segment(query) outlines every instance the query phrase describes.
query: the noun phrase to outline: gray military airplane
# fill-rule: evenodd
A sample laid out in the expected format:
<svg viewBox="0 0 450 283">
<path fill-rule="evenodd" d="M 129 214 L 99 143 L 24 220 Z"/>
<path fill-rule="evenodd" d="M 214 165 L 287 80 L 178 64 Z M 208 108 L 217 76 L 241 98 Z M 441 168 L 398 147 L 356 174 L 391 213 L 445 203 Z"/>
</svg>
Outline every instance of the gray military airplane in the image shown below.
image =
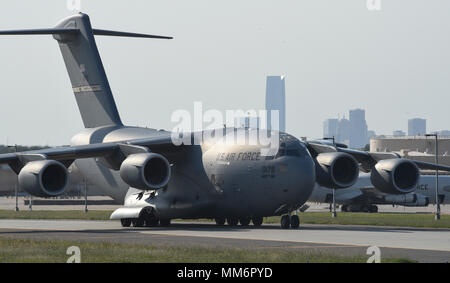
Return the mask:
<svg viewBox="0 0 450 283">
<path fill-rule="evenodd" d="M 111 219 L 121 219 L 122 226 L 167 226 L 173 218 L 212 218 L 221 226 L 226 222 L 231 226 L 241 225 L 246 226 L 252 221 L 255 226 L 260 226 L 265 216 L 281 215 L 281 228 L 299 228 L 299 217 L 290 214 L 304 204 L 312 193 L 316 182 L 328 188 L 348 188 L 358 180 L 359 167 L 371 173 L 371 179 L 376 185 L 394 193 L 404 193 L 415 188 L 419 178 L 419 168 L 434 169 L 437 165 L 403 159 L 392 153 L 368 153 L 341 148 L 319 143 L 303 142 L 288 134 L 271 131 L 269 135 L 278 137 L 279 146 L 275 154 L 265 155 L 260 153 L 268 146 L 248 142 L 241 144 L 203 141 L 199 144 L 176 144 L 173 140 L 173 133 L 160 130 L 126 126 L 122 124 L 95 41 L 94 35 L 170 39 L 170 37 L 93 29 L 87 14 L 79 13 L 63 19 L 55 28 L 44 29 L 1 31 L 0 35 L 52 35 L 59 45 L 69 76 L 85 129 L 71 139 L 71 147 L 65 147 L 0 155 L 0 163 L 8 164 L 17 174 L 21 189 L 39 197 L 52 197 L 63 193 L 68 183 L 67 167 L 74 162 L 86 178 L 114 199 L 126 202 L 125 206 L 117 210 L 111 215 Z M 260 129 L 242 128 L 223 128 L 210 131 L 223 134 L 225 138 L 238 132 L 251 136 Z M 191 140 L 200 135 L 211 137 L 211 132 L 190 133 Z M 450 167 L 438 166 L 442 170 L 450 171 Z"/>
<path fill-rule="evenodd" d="M 377 205 L 394 205 L 412 207 L 423 207 L 436 203 L 435 189 L 436 187 L 436 177 L 433 175 L 421 175 L 415 190 L 412 192 L 404 194 L 387 194 L 380 191 L 370 181 L 371 173 L 362 173 L 355 184 L 344 190 L 337 190 L 335 193 L 335 199 L 336 203 L 342 205 L 340 209 L 344 212 L 368 212 L 375 213 L 379 211 Z M 317 184 L 308 201 L 310 202 L 325 203 L 332 204 L 333 192 L 329 188 L 323 187 Z M 450 204 L 450 176 L 445 175 L 439 177 L 439 193 L 438 195 L 440 204 Z"/>
</svg>

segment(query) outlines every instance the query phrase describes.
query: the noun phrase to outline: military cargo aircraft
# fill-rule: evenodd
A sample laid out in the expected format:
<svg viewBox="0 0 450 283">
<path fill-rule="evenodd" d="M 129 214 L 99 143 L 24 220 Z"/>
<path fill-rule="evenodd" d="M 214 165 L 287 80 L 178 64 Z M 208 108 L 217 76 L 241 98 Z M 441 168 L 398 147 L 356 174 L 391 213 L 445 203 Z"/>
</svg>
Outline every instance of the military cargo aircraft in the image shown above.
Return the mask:
<svg viewBox="0 0 450 283">
<path fill-rule="evenodd" d="M 252 142 L 236 143 L 219 142 L 206 138 L 200 144 L 174 143 L 173 133 L 161 130 L 125 126 L 121 121 L 96 44 L 94 36 L 113 36 L 170 39 L 169 37 L 104 30 L 92 28 L 88 14 L 78 13 L 62 20 L 55 28 L 43 29 L 1 31 L 0 35 L 52 35 L 59 45 L 63 57 L 85 129 L 72 138 L 70 147 L 64 147 L 0 155 L 0 163 L 7 164 L 17 173 L 21 189 L 36 196 L 53 197 L 63 193 L 68 183 L 67 167 L 74 162 L 86 178 L 113 198 L 124 202 L 124 207 L 118 209 L 111 215 L 111 219 L 120 219 L 123 226 L 167 226 L 173 218 L 214 218 L 217 224 L 235 226 L 239 224 L 261 226 L 264 216 L 281 215 L 281 228 L 298 228 L 300 223 L 299 216 L 290 214 L 308 201 L 316 182 L 325 187 L 338 189 L 352 186 L 358 178 L 360 169 L 371 173 L 371 180 L 377 187 L 394 194 L 403 194 L 414 190 L 419 179 L 419 168 L 434 169 L 437 165 L 403 159 L 392 153 L 367 153 L 320 143 L 303 142 L 286 133 L 270 131 L 269 136 L 277 137 L 277 150 L 272 154 L 261 154 L 268 146 Z M 190 133 L 190 139 L 200 136 L 212 137 L 219 132 L 226 138 L 237 133 L 250 137 L 261 130 L 250 128 L 224 128 L 220 129 Z M 450 170 L 449 166 L 438 166 L 442 170 Z"/>
<path fill-rule="evenodd" d="M 371 182 L 370 177 L 371 173 L 361 173 L 356 183 L 350 187 L 344 190 L 336 190 L 335 197 L 336 204 L 340 204 L 342 212 L 366 212 L 375 213 L 379 211 L 377 205 L 394 205 L 412 207 L 424 207 L 430 204 L 436 204 L 436 177 L 433 175 L 421 175 L 415 190 L 412 192 L 404 194 L 386 194 L 377 189 Z M 315 188 L 309 199 L 309 202 L 326 203 L 331 204 L 333 197 L 333 191 L 328 188 L 316 184 Z M 450 175 L 439 176 L 439 204 L 450 204 Z"/>
</svg>

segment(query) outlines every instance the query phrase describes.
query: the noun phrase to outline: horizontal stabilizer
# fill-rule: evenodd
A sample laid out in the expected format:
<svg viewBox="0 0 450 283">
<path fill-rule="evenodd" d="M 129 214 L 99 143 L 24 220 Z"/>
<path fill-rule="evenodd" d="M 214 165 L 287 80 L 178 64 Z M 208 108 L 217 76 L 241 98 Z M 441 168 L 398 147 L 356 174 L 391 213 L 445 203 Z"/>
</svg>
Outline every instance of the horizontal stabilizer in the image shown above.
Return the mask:
<svg viewBox="0 0 450 283">
<path fill-rule="evenodd" d="M 5 31 L 0 31 L 0 36 L 5 35 L 51 35 L 58 43 L 68 72 L 72 87 L 80 112 L 85 128 L 95 128 L 109 126 L 123 126 L 112 93 L 98 50 L 95 40 L 95 36 L 103 36 L 132 37 L 154 39 L 171 39 L 173 37 L 98 29 L 93 29 L 88 15 L 82 13 L 78 13 L 61 20 L 54 28 L 38 29 L 25 29 Z"/>
<path fill-rule="evenodd" d="M 48 28 L 46 29 L 26 29 L 20 30 L 0 31 L 0 35 L 46 35 L 67 34 L 77 34 L 81 31 L 79 29 L 69 28 Z M 97 29 L 93 29 L 93 34 L 96 35 L 106 36 L 129 37 L 143 38 L 164 39 L 173 39 L 173 37 L 146 34 L 125 32 L 107 30 Z"/>
<path fill-rule="evenodd" d="M 65 34 L 77 34 L 81 31 L 79 29 L 59 28 L 49 28 L 45 29 L 28 29 L 16 30 L 4 31 L 0 31 L 0 35 L 44 35 Z"/>
<path fill-rule="evenodd" d="M 162 36 L 136 33 L 124 32 L 107 30 L 95 29 L 93 29 L 93 34 L 96 35 L 109 36 L 128 37 L 146 38 L 165 39 L 173 39 L 173 37 Z"/>
</svg>

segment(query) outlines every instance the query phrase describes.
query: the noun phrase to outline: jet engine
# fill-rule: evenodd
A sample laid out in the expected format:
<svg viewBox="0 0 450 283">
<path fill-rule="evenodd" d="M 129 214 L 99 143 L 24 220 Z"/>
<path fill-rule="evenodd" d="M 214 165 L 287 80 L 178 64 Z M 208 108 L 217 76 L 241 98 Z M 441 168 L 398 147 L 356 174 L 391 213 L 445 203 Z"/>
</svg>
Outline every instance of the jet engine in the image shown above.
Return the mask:
<svg viewBox="0 0 450 283">
<path fill-rule="evenodd" d="M 60 162 L 53 160 L 41 160 L 37 161 L 33 161 L 28 163 L 23 167 L 18 176 L 18 181 L 19 187 L 34 196 L 41 197 L 54 197 L 63 194 L 68 184 L 68 172 L 66 167 Z"/>
<path fill-rule="evenodd" d="M 145 190 L 155 190 L 166 186 L 169 181 L 171 174 L 171 169 L 168 160 L 162 155 L 154 153 L 139 153 L 130 155 L 122 162 L 120 169 L 120 175 L 124 182 L 134 188 Z"/>
<path fill-rule="evenodd" d="M 323 153 L 319 154 L 316 158 L 316 180 L 321 186 L 329 188 L 346 188 L 352 186 L 357 181 L 359 174 L 359 166 L 357 161 L 350 154 L 339 152 L 331 152 L 329 153 Z"/>
<path fill-rule="evenodd" d="M 371 183 L 379 190 L 387 194 L 406 194 L 415 190 L 420 177 L 419 169 L 416 164 L 409 160 L 403 159 L 388 159 L 379 161 L 371 171 Z"/>
</svg>

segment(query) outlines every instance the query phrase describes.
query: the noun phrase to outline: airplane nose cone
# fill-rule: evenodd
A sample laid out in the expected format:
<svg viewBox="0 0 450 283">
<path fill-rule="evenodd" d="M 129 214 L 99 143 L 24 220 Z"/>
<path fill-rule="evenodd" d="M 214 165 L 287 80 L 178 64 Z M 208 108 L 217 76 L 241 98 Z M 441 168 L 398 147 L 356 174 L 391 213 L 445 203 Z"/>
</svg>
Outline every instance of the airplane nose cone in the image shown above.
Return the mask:
<svg viewBox="0 0 450 283">
<path fill-rule="evenodd" d="M 286 174 L 290 189 L 288 189 L 292 192 L 291 196 L 296 205 L 301 205 L 308 200 L 314 188 L 316 176 L 315 175 L 315 167 L 314 162 L 311 156 L 306 155 L 299 157 L 288 157 L 289 161 L 286 169 L 288 174 Z M 280 171 L 283 170 L 282 165 L 280 165 Z"/>
</svg>

